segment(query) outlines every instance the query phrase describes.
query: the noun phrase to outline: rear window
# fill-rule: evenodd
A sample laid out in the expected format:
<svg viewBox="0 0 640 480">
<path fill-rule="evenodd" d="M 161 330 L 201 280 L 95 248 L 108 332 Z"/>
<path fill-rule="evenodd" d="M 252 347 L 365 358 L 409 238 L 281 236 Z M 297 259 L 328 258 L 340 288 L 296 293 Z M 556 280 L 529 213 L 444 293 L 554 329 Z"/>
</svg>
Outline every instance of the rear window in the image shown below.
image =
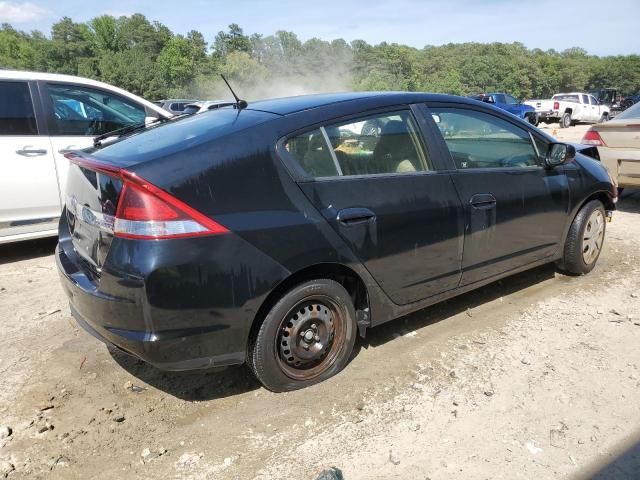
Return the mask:
<svg viewBox="0 0 640 480">
<path fill-rule="evenodd" d="M 146 161 L 162 156 L 166 156 L 201 145 L 215 139 L 259 124 L 277 117 L 277 115 L 265 112 L 249 110 L 238 110 L 231 108 L 224 108 L 203 113 L 151 128 L 138 134 L 107 146 L 91 154 L 96 158 L 117 163 L 119 159 L 129 165 Z"/>
<path fill-rule="evenodd" d="M 577 95 L 554 95 L 552 98 L 553 100 L 564 101 L 570 102 L 579 103 L 579 96 Z"/>
<path fill-rule="evenodd" d="M 37 135 L 36 122 L 31 98 L 28 86 L 26 82 L 0 82 L 0 135 Z"/>
</svg>

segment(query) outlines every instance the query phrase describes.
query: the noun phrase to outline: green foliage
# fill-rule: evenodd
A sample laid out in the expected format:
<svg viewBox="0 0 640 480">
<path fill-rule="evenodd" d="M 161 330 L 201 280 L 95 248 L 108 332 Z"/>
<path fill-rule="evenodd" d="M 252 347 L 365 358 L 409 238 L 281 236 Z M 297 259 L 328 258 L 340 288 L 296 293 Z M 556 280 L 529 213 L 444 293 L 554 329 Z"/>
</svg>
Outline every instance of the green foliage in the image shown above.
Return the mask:
<svg viewBox="0 0 640 480">
<path fill-rule="evenodd" d="M 9 24 L 0 25 L 0 67 L 66 73 L 99 79 L 152 99 L 171 96 L 228 97 L 229 93 L 219 79 L 219 73 L 225 74 L 244 98 L 337 90 L 395 90 L 428 91 L 467 95 L 485 91 L 506 91 L 518 97 L 546 97 L 561 91 L 616 87 L 622 95 L 640 92 L 640 55 L 600 57 L 590 55 L 583 49 L 576 47 L 562 51 L 529 49 L 520 43 L 471 43 L 428 46 L 420 49 L 393 43 L 369 44 L 359 39 L 348 44 L 342 39 L 327 41 L 316 38 L 301 41 L 294 32 L 278 31 L 272 35 L 246 34 L 237 23 L 217 34 L 210 48 L 200 32 L 192 30 L 186 36 L 176 35 L 159 22 L 152 22 L 139 13 L 128 17 L 98 16 L 85 23 L 77 23 L 66 17 L 54 24 L 49 38 L 37 31 L 27 33 L 16 30 Z"/>
</svg>

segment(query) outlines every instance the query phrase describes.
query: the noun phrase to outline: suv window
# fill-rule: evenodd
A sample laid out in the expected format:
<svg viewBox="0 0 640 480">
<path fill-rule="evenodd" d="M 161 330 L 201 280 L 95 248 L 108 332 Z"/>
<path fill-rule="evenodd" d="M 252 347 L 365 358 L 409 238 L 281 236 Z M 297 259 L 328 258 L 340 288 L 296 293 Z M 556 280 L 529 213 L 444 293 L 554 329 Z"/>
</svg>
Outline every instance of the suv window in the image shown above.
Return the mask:
<svg viewBox="0 0 640 480">
<path fill-rule="evenodd" d="M 47 88 L 54 110 L 53 133 L 58 135 L 93 136 L 104 134 L 127 126 L 143 124 L 146 116 L 145 107 L 110 92 L 76 85 L 48 84 Z"/>
<path fill-rule="evenodd" d="M 293 156 L 308 175 L 314 177 L 325 177 L 406 173 L 429 170 L 427 158 L 421 142 L 416 124 L 409 111 L 404 111 L 366 117 L 348 122 L 326 126 L 292 138 L 285 143 L 286 150 Z"/>
<path fill-rule="evenodd" d="M 506 121 L 494 116 L 473 110 L 464 110 L 452 108 L 431 109 L 432 115 L 444 138 L 453 159 L 458 169 L 482 168 L 529 167 L 539 165 L 540 159 L 528 132 Z"/>
<path fill-rule="evenodd" d="M 600 103 L 592 96 L 589 97 L 592 105 L 597 105 Z"/>
<path fill-rule="evenodd" d="M 0 82 L 0 135 L 37 135 L 36 121 L 31 97 L 27 82 Z"/>
</svg>

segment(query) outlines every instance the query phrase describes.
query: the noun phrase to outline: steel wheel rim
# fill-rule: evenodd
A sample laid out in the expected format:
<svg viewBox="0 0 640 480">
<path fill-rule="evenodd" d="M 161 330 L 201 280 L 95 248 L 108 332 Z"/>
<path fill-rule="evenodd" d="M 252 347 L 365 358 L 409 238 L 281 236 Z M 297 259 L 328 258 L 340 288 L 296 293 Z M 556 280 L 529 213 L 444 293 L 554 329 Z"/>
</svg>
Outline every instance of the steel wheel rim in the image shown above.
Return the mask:
<svg viewBox="0 0 640 480">
<path fill-rule="evenodd" d="M 597 258 L 601 250 L 604 237 L 604 224 L 605 226 L 604 216 L 600 210 L 594 210 L 591 214 L 588 219 L 583 233 L 582 250 L 583 259 L 586 265 L 591 265 Z"/>
<path fill-rule="evenodd" d="M 288 377 L 297 380 L 310 380 L 317 377 L 327 371 L 336 361 L 346 341 L 347 323 L 342 309 L 329 297 L 317 295 L 308 297 L 296 304 L 284 317 L 278 329 L 276 337 L 276 360 L 279 366 Z"/>
</svg>

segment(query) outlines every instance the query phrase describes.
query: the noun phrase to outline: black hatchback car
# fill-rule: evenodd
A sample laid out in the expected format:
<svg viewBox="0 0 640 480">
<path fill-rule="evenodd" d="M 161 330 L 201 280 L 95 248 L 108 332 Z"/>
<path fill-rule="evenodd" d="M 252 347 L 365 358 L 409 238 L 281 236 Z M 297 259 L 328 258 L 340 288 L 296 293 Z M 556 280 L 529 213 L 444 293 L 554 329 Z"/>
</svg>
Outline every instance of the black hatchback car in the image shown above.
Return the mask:
<svg viewBox="0 0 640 480">
<path fill-rule="evenodd" d="M 259 380 L 271 391 L 293 390 L 324 380 L 341 370 L 348 361 L 358 332 L 509 275 L 552 261 L 571 274 L 585 274 L 593 268 L 603 246 L 606 219 L 614 209 L 618 193 L 603 165 L 554 140 L 522 120 L 489 105 L 459 97 L 417 93 L 345 93 L 269 100 L 217 110 L 151 127 L 101 148 L 71 154 L 65 211 L 60 223 L 57 262 L 74 317 L 92 335 L 164 370 L 184 370 L 248 363 Z"/>
</svg>

